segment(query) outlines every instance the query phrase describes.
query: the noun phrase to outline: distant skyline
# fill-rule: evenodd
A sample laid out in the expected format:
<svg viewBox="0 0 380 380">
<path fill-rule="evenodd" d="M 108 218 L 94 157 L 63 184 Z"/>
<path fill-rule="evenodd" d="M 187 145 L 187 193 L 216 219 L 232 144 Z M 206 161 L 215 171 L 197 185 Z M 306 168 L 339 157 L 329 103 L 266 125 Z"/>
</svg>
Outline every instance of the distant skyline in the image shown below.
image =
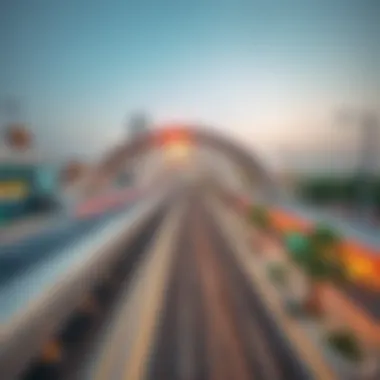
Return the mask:
<svg viewBox="0 0 380 380">
<path fill-rule="evenodd" d="M 279 0 L 275 1 L 235 0 L 194 0 L 190 2 L 171 0 L 110 1 L 88 0 L 5 0 L 0 3 L 0 101 L 12 95 L 21 101 L 20 115 L 35 131 L 40 150 L 58 160 L 81 152 L 86 157 L 97 157 L 125 135 L 125 118 L 137 110 L 144 110 L 158 123 L 173 120 L 207 123 L 221 129 L 251 149 L 256 149 L 277 166 L 282 164 L 279 151 L 284 144 L 289 146 L 306 145 L 310 151 L 323 149 L 327 144 L 333 149 L 354 150 L 356 130 L 334 126 L 333 112 L 342 105 L 366 106 L 378 110 L 380 106 L 380 1 L 374 0 Z M 0 117 L 0 122 L 4 122 L 4 112 Z"/>
</svg>

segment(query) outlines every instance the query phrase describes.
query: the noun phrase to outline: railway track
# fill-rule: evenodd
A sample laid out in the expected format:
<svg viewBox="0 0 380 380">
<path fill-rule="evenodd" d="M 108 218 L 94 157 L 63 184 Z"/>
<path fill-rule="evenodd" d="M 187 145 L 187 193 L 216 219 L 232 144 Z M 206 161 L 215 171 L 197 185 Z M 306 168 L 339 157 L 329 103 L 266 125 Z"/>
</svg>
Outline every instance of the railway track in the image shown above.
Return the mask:
<svg viewBox="0 0 380 380">
<path fill-rule="evenodd" d="M 249 284 L 234 258 L 233 251 L 199 198 L 195 196 L 191 201 L 191 206 L 185 219 L 177 249 L 163 315 L 152 354 L 148 379 L 199 380 L 207 379 L 218 380 L 229 379 L 286 380 L 306 380 L 311 378 L 303 366 L 284 341 L 278 328 L 272 320 L 256 292 Z"/>
<path fill-rule="evenodd" d="M 289 380 L 307 380 L 312 378 L 287 344 L 265 306 L 239 266 L 232 248 L 215 221 L 198 190 L 194 189 L 185 198 L 184 211 L 167 221 L 167 208 L 160 210 L 134 240 L 123 259 L 116 266 L 109 279 L 94 290 L 94 302 L 75 315 L 56 338 L 62 345 L 62 353 L 59 359 L 52 363 L 36 361 L 23 376 L 22 380 L 84 380 L 88 379 L 201 380 Z"/>
</svg>

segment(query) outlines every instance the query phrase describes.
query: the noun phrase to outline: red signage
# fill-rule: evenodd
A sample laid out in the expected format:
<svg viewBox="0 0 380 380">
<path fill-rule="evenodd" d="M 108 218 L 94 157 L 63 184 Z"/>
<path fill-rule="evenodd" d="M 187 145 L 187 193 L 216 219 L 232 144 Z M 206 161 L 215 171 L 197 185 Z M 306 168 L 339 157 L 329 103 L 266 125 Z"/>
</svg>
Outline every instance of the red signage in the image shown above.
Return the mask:
<svg viewBox="0 0 380 380">
<path fill-rule="evenodd" d="M 191 143 L 192 139 L 192 137 L 191 133 L 188 128 L 182 127 L 172 127 L 170 128 L 166 128 L 162 130 L 157 131 L 156 140 L 157 144 L 160 145 L 168 145 L 176 143 Z"/>
</svg>

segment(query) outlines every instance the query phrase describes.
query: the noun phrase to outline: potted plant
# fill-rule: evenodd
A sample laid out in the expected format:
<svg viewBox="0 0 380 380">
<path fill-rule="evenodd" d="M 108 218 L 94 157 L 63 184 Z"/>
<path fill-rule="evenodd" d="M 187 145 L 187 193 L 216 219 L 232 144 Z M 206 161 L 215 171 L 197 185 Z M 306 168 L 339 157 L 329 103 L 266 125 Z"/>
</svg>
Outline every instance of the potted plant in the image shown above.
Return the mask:
<svg viewBox="0 0 380 380">
<path fill-rule="evenodd" d="M 284 265 L 283 265 L 279 263 L 273 262 L 267 265 L 267 274 L 271 282 L 277 287 L 281 289 L 283 289 L 287 288 L 288 284 L 288 274 L 287 270 Z"/>
<path fill-rule="evenodd" d="M 346 380 L 374 380 L 380 378 L 379 367 L 379 363 L 378 359 L 375 355 L 366 353 L 355 334 L 351 330 L 342 328 L 328 332 L 325 339 L 327 348 L 328 358 L 339 375 Z"/>
<path fill-rule="evenodd" d="M 293 290 L 292 285 L 291 277 L 289 271 L 285 264 L 277 262 L 272 262 L 267 265 L 267 273 L 268 277 L 273 284 L 277 289 L 280 295 L 285 308 L 291 315 L 299 314 L 301 310 L 299 299 Z"/>
</svg>

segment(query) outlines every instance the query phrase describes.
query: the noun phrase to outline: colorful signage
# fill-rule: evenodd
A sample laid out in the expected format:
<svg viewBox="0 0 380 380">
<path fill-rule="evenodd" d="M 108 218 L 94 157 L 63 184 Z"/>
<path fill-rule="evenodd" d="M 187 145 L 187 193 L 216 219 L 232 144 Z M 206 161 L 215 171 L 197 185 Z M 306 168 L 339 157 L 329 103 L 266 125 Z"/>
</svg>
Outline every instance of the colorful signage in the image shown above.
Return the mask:
<svg viewBox="0 0 380 380">
<path fill-rule="evenodd" d="M 9 201 L 15 201 L 23 199 L 28 196 L 29 190 L 27 184 L 24 182 L 0 182 L 0 202 Z"/>
<path fill-rule="evenodd" d="M 171 128 L 167 128 L 159 131 L 158 130 L 156 136 L 156 142 L 160 145 L 166 145 L 179 144 L 184 145 L 184 144 L 188 145 L 192 143 L 192 137 L 191 133 L 188 129 L 179 127 L 175 127 Z"/>
</svg>

